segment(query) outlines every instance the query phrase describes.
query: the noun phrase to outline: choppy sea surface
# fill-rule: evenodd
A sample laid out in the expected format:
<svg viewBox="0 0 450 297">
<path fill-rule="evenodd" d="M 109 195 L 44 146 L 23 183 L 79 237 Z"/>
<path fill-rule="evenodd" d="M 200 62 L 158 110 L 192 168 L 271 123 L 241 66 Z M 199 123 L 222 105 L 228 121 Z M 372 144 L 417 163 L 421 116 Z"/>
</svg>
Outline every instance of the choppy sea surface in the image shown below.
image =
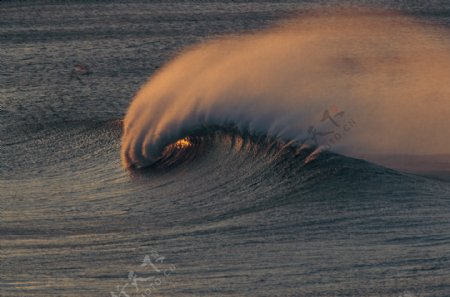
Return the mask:
<svg viewBox="0 0 450 297">
<path fill-rule="evenodd" d="M 194 156 L 168 168 L 128 172 L 121 164 L 120 153 L 122 129 L 121 122 L 134 95 L 152 74 L 187 46 L 230 33 L 248 32 L 265 28 L 301 9 L 324 6 L 361 5 L 395 9 L 431 24 L 450 26 L 450 3 L 446 1 L 287 1 L 150 1 L 101 2 L 93 1 L 1 1 L 0 11 L 0 296 L 333 296 L 450 296 L 450 184 L 447 179 L 414 174 L 331 153 L 321 154 L 311 162 L 304 162 L 310 151 L 295 153 L 288 149 L 257 142 L 245 136 L 219 133 L 197 147 Z"/>
</svg>

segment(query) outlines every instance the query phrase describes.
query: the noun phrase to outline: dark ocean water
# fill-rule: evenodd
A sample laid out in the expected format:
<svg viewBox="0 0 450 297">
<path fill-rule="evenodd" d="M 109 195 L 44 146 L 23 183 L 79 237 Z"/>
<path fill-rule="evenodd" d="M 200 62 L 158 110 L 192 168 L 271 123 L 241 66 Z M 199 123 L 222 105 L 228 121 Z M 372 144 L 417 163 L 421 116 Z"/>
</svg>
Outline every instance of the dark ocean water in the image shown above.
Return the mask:
<svg viewBox="0 0 450 297">
<path fill-rule="evenodd" d="M 341 1 L 222 1 L 205 3 L 196 1 L 129 2 L 61 1 L 1 1 L 0 11 L 0 296 L 355 296 L 450 296 L 450 185 L 447 181 L 389 169 L 364 161 L 327 153 L 305 164 L 309 150 L 294 153 L 292 149 L 259 143 L 244 136 L 219 133 L 195 148 L 194 155 L 173 166 L 130 172 L 123 169 L 120 158 L 121 122 L 132 97 L 151 74 L 186 46 L 228 33 L 245 32 L 264 28 L 300 9 L 318 6 L 343 5 Z M 346 3 L 398 9 L 427 23 L 450 26 L 450 3 L 446 1 L 355 1 Z M 87 75 L 72 70 L 75 64 L 88 65 L 91 73 Z"/>
</svg>

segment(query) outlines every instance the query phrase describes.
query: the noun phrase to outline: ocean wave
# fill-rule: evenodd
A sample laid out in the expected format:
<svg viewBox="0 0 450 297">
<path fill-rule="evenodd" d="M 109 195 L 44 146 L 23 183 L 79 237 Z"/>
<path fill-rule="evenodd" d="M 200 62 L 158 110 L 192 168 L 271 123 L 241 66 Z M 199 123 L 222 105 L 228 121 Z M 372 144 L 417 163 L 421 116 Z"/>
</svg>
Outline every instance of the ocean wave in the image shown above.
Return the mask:
<svg viewBox="0 0 450 297">
<path fill-rule="evenodd" d="M 159 162 L 175 143 L 187 137 L 193 137 L 199 131 L 213 127 L 232 128 L 240 135 L 262 136 L 298 147 L 305 145 L 318 147 L 319 151 L 327 150 L 353 157 L 369 156 L 374 153 L 403 154 L 444 154 L 450 152 L 450 140 L 437 131 L 447 125 L 450 117 L 450 80 L 450 58 L 448 42 L 436 38 L 436 33 L 445 29 L 422 24 L 412 19 L 387 12 L 352 10 L 336 11 L 326 10 L 306 14 L 263 32 L 220 38 L 187 50 L 163 68 L 137 93 L 126 114 L 122 139 L 122 161 L 125 167 L 141 168 Z"/>
</svg>

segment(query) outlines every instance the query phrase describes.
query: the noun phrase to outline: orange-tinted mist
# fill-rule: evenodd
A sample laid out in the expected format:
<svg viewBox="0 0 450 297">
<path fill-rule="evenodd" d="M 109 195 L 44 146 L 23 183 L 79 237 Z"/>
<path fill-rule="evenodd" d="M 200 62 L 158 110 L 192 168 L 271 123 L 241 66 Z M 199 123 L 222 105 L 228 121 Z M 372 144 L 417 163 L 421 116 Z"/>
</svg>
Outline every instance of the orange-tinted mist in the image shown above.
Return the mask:
<svg viewBox="0 0 450 297">
<path fill-rule="evenodd" d="M 159 157 L 165 146 L 189 135 L 190 131 L 207 125 L 225 126 L 231 124 L 245 132 L 263 134 L 286 141 L 304 142 L 308 135 L 308 128 L 320 122 L 321 117 L 330 106 L 343 111 L 356 126 L 339 141 L 328 146 L 330 150 L 350 156 L 374 154 L 450 154 L 450 141 L 447 130 L 450 123 L 450 57 L 449 32 L 444 29 L 422 24 L 410 18 L 386 12 L 364 10 L 339 12 L 327 10 L 308 13 L 264 32 L 234 36 L 212 41 L 187 50 L 157 73 L 136 95 L 125 118 L 122 146 L 122 156 L 125 166 L 147 166 Z"/>
</svg>

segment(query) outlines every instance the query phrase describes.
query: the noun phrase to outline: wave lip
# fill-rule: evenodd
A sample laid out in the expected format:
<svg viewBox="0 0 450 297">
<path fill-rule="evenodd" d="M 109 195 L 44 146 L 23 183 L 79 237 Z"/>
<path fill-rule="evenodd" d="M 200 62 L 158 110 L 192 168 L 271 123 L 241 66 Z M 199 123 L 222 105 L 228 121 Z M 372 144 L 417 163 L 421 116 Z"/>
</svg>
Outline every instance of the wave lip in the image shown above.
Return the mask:
<svg viewBox="0 0 450 297">
<path fill-rule="evenodd" d="M 432 155 L 450 153 L 450 140 L 436 132 L 446 128 L 450 115 L 450 45 L 438 37 L 448 33 L 445 29 L 423 25 L 410 18 L 389 12 L 362 10 L 316 11 L 263 32 L 221 38 L 186 50 L 152 77 L 137 94 L 130 106 L 124 121 L 124 133 L 122 139 L 122 160 L 125 167 L 146 167 L 159 161 L 166 147 L 207 127 L 233 127 L 242 134 L 262 135 L 288 143 L 308 143 L 350 156 L 377 154 L 397 154 Z M 343 126 L 334 117 L 339 114 L 343 114 L 357 124 L 356 128 L 337 137 L 336 130 Z M 340 110 L 331 115 L 330 110 Z M 327 111 L 329 120 L 324 121 Z"/>
</svg>

